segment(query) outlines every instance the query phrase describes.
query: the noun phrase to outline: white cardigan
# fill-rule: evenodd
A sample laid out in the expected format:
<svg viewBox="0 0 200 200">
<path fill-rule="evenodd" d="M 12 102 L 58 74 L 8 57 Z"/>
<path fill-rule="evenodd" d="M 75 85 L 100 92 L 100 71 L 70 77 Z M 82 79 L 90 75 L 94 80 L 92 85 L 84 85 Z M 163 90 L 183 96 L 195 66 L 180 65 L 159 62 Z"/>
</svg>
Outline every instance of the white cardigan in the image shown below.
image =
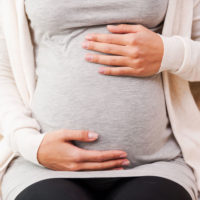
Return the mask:
<svg viewBox="0 0 200 200">
<path fill-rule="evenodd" d="M 0 143 L 0 170 L 2 178 L 8 165 L 13 158 L 20 155 L 26 159 L 40 166 L 37 159 L 37 150 L 45 134 L 41 134 L 39 124 L 31 115 L 30 105 L 34 92 L 36 81 L 33 48 L 24 8 L 24 0 L 0 0 L 0 82 L 0 117 L 1 127 L 4 138 Z M 162 37 L 164 44 L 164 54 L 160 71 L 163 76 L 164 89 L 169 117 L 173 132 L 182 150 L 185 161 L 193 168 L 197 178 L 199 191 L 200 191 L 200 112 L 196 103 L 198 99 L 194 99 L 191 91 L 189 82 L 200 82 L 200 41 L 200 4 L 200 0 L 169 0 L 169 5 L 163 29 Z M 200 90 L 200 83 L 197 89 Z"/>
</svg>

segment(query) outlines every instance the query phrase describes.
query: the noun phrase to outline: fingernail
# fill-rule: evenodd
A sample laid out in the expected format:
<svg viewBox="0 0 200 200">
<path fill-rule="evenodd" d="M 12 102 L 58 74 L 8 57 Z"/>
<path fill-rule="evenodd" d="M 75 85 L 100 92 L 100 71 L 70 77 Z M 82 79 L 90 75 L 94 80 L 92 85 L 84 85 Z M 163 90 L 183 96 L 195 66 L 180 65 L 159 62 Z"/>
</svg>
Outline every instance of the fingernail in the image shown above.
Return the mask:
<svg viewBox="0 0 200 200">
<path fill-rule="evenodd" d="M 89 43 L 86 41 L 82 43 L 82 47 L 84 48 L 88 48 L 89 47 Z"/>
<path fill-rule="evenodd" d="M 126 160 L 127 161 L 123 161 L 122 164 L 123 165 L 129 165 L 130 163 L 130 161 Z"/>
<path fill-rule="evenodd" d="M 87 61 L 92 61 L 93 57 L 92 55 L 86 55 L 85 57 Z"/>
<path fill-rule="evenodd" d="M 120 156 L 120 158 L 126 157 L 128 155 L 126 153 L 122 153 Z"/>
<path fill-rule="evenodd" d="M 91 40 L 93 39 L 93 35 L 91 34 L 89 34 L 85 36 L 86 39 Z"/>
<path fill-rule="evenodd" d="M 93 139 L 93 138 L 97 138 L 98 136 L 98 134 L 93 132 L 89 132 L 88 134 L 88 138 Z"/>
</svg>

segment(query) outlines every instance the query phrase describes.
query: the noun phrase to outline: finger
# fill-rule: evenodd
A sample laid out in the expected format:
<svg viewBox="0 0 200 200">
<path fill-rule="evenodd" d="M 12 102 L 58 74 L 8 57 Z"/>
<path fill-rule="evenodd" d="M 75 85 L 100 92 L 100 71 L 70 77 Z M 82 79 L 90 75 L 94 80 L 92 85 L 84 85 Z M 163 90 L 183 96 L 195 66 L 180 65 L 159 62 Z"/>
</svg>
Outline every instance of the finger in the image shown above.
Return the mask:
<svg viewBox="0 0 200 200">
<path fill-rule="evenodd" d="M 125 46 L 124 46 L 113 44 L 104 43 L 91 41 L 85 41 L 82 46 L 84 48 L 90 50 L 92 50 L 105 53 L 119 55 L 126 56 L 130 54 L 130 50 L 129 47 Z"/>
<path fill-rule="evenodd" d="M 116 168 L 111 169 L 113 168 L 109 169 L 111 170 L 124 170 L 124 168 L 120 167 Z"/>
<path fill-rule="evenodd" d="M 124 24 L 120 24 L 118 25 L 107 25 L 107 29 L 111 32 L 116 33 L 136 33 L 145 29 L 145 27 L 141 25 L 136 25 Z"/>
<path fill-rule="evenodd" d="M 94 54 L 86 54 L 85 58 L 87 61 L 96 63 L 101 64 L 107 65 L 122 66 L 129 66 L 132 60 L 131 58 L 122 56 L 113 56 Z"/>
<path fill-rule="evenodd" d="M 121 150 L 109 150 L 103 151 L 93 150 L 79 149 L 79 162 L 89 162 L 87 161 L 94 162 L 99 162 L 111 160 L 123 158 L 125 158 L 127 157 L 127 153 Z"/>
<path fill-rule="evenodd" d="M 79 164 L 79 169 L 82 170 L 103 170 L 113 168 L 125 166 L 124 165 L 123 163 L 126 161 L 129 161 L 126 159 L 127 160 L 122 159 L 120 160 L 107 161 L 103 162 L 84 162 Z M 125 164 L 126 166 L 128 165 L 126 164 Z"/>
<path fill-rule="evenodd" d="M 62 140 L 67 141 L 75 140 L 89 142 L 87 141 L 92 141 L 98 138 L 98 134 L 94 132 L 87 130 L 68 130 L 62 129 L 64 130 L 59 130 L 58 132 Z"/>
<path fill-rule="evenodd" d="M 108 43 L 113 44 L 124 45 L 128 45 L 127 36 L 124 34 L 106 34 L 92 33 L 94 34 L 89 34 L 84 37 L 88 40 L 96 41 L 97 42 Z"/>
<path fill-rule="evenodd" d="M 139 68 L 137 69 L 129 67 L 102 67 L 99 69 L 99 73 L 106 75 L 122 76 L 142 76 L 140 72 L 140 69 Z"/>
</svg>

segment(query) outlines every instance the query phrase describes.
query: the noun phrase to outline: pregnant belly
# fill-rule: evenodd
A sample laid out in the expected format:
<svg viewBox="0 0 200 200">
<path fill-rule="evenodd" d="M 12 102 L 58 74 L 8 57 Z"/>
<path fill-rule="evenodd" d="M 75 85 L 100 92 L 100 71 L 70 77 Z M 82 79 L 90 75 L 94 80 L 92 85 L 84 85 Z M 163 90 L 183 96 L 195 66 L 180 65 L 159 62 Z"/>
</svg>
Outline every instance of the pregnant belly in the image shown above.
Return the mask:
<svg viewBox="0 0 200 200">
<path fill-rule="evenodd" d="M 37 57 L 37 71 L 38 79 L 34 97 L 32 103 L 33 116 L 37 119 L 41 126 L 42 132 L 46 132 L 61 129 L 91 130 L 99 134 L 98 140 L 91 143 L 75 141 L 74 143 L 78 146 L 86 149 L 101 150 L 120 149 L 126 151 L 130 160 L 134 166 L 146 162 L 150 162 L 150 156 L 161 150 L 170 138 L 171 130 L 167 128 L 168 120 L 167 120 L 164 96 L 161 76 L 160 74 L 144 78 L 135 77 L 109 76 L 103 75 L 98 73 L 98 64 L 88 62 L 84 60 L 85 51 L 76 45 L 77 49 L 73 48 L 73 42 L 71 42 L 71 51 L 66 50 L 63 52 L 55 46 L 54 50 L 50 48 L 40 48 Z"/>
</svg>

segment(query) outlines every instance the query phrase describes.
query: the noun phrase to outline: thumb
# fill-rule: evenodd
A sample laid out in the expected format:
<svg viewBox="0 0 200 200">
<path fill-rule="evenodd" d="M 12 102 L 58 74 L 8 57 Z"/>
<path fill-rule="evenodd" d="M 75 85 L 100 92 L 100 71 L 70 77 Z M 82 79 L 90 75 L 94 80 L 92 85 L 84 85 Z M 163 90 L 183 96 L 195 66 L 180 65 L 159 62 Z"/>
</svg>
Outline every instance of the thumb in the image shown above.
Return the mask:
<svg viewBox="0 0 200 200">
<path fill-rule="evenodd" d="M 116 33 L 136 33 L 143 30 L 145 28 L 141 25 L 134 25 L 124 24 L 120 24 L 118 25 L 107 25 L 107 29 L 111 32 Z"/>
<path fill-rule="evenodd" d="M 94 132 L 86 130 L 62 130 L 62 136 L 61 138 L 65 141 L 69 141 L 73 140 L 84 141 L 86 142 L 96 140 L 98 138 L 98 134 Z"/>
</svg>

